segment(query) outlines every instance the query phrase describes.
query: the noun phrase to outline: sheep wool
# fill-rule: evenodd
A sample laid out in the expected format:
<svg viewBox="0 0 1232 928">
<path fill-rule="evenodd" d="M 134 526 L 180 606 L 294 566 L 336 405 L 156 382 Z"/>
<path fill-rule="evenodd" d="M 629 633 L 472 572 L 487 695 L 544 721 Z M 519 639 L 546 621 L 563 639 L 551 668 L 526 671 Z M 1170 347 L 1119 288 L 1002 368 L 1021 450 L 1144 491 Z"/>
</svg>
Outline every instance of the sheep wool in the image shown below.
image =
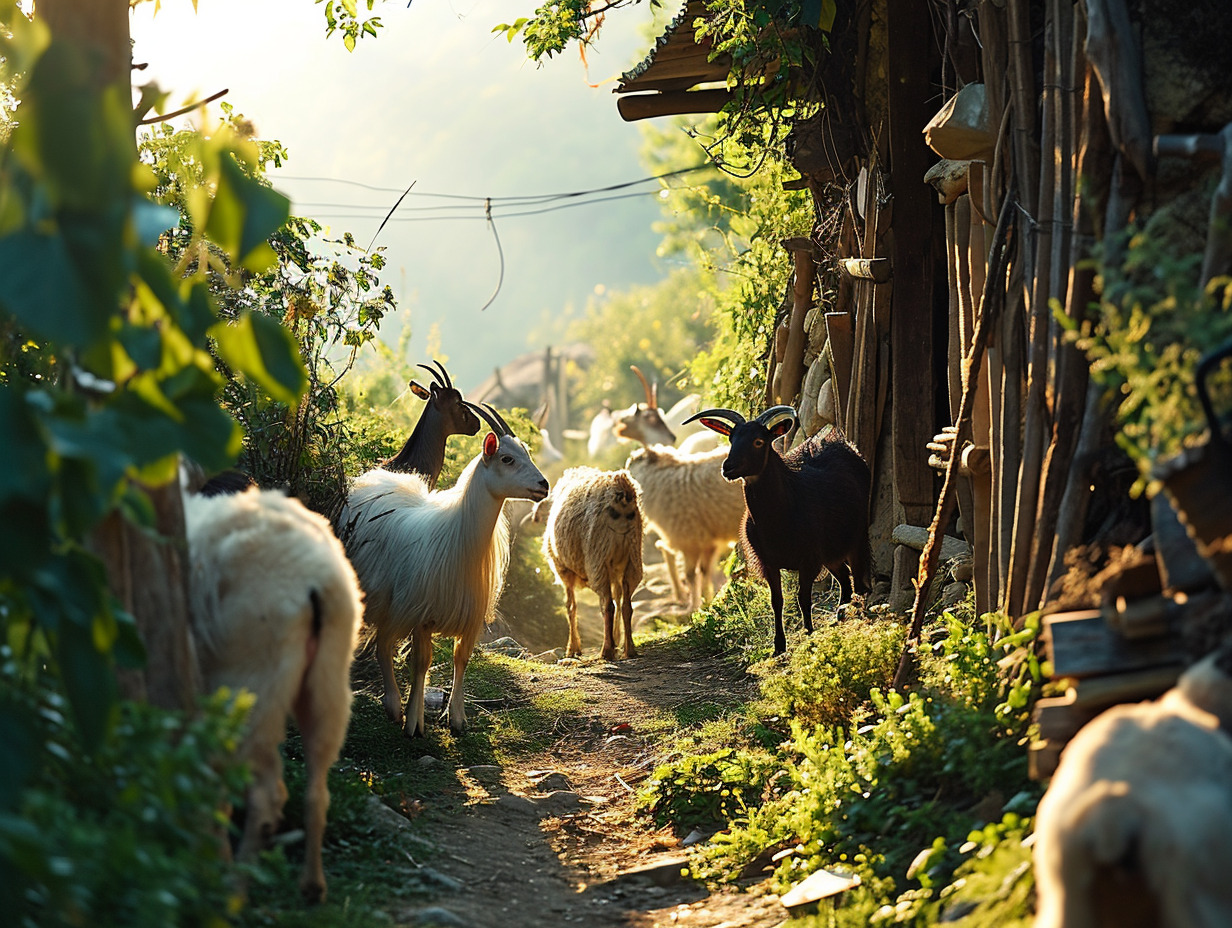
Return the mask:
<svg viewBox="0 0 1232 928">
<path fill-rule="evenodd" d="M 281 492 L 251 489 L 239 494 L 208 497 L 190 495 L 184 500 L 189 557 L 190 617 L 203 679 L 210 692 L 220 687 L 250 691 L 256 697 L 240 753 L 253 772 L 247 799 L 246 822 L 238 857 L 251 860 L 278 823 L 286 795 L 278 746 L 285 736 L 286 718 L 294 713 L 303 738 L 307 783 L 305 793 L 306 856 L 300 880 L 300 890 L 311 902 L 324 898 L 326 886 L 320 855 L 329 800 L 326 777 L 341 748 L 349 720 L 351 697 L 349 674 L 362 612 L 362 598 L 356 575 L 326 520 Z"/>
<path fill-rule="evenodd" d="M 694 611 L 713 594 L 712 576 L 721 553 L 738 538 L 746 506 L 741 483 L 727 481 L 722 475 L 722 464 L 727 454 L 726 446 L 704 452 L 690 454 L 669 446 L 655 445 L 635 450 L 628 459 L 626 468 L 640 488 L 642 509 L 648 528 L 654 530 L 661 538 L 674 595 L 678 601 L 687 601 L 676 571 L 676 552 L 683 557 L 690 589 L 687 600 Z"/>
<path fill-rule="evenodd" d="M 587 466 L 567 469 L 557 482 L 542 544 L 544 552 L 559 583 L 565 587 L 570 634 L 568 648 L 569 656 L 580 656 L 582 648 L 577 622 L 575 586 L 585 584 L 599 596 L 604 616 L 604 641 L 601 654 L 604 659 L 616 659 L 615 611 L 619 602 L 624 633 L 624 657 L 636 656 L 632 636 L 632 597 L 643 577 L 642 548 L 643 527 L 637 487 L 627 471 L 604 472 Z"/>
<path fill-rule="evenodd" d="M 1069 743 L 1037 811 L 1034 853 L 1038 903 L 1036 928 L 1215 928 L 1232 924 L 1232 885 L 1226 877 L 1232 858 L 1232 738 L 1232 681 L 1213 654 L 1194 666 L 1159 701 L 1115 706 L 1088 723 Z"/>
</svg>

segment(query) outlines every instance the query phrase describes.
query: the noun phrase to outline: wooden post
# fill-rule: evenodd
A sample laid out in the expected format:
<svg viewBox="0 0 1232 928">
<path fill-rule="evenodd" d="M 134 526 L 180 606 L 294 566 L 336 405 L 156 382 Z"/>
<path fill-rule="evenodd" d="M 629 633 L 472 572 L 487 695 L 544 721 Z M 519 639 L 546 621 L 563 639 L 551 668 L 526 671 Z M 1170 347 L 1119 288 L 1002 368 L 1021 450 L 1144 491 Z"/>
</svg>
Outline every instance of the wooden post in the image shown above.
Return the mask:
<svg viewBox="0 0 1232 928">
<path fill-rule="evenodd" d="M 782 242 L 783 246 L 791 252 L 794 260 L 794 279 L 793 300 L 786 347 L 779 377 L 779 403 L 794 404 L 799 391 L 803 375 L 803 358 L 806 345 L 804 326 L 805 316 L 812 307 L 815 277 L 815 266 L 811 255 L 812 243 L 805 238 L 792 238 Z"/>
<path fill-rule="evenodd" d="M 935 481 L 924 450 L 935 429 L 933 358 L 933 190 L 920 182 L 934 159 L 923 139 L 923 128 L 936 109 L 932 101 L 933 44 L 929 7 L 914 0 L 886 0 L 889 127 L 888 156 L 890 197 L 893 204 L 894 245 L 890 256 L 895 278 L 911 285 L 893 287 L 890 324 L 890 349 L 894 362 L 890 401 L 894 486 L 908 522 L 923 525 L 933 511 Z"/>
</svg>

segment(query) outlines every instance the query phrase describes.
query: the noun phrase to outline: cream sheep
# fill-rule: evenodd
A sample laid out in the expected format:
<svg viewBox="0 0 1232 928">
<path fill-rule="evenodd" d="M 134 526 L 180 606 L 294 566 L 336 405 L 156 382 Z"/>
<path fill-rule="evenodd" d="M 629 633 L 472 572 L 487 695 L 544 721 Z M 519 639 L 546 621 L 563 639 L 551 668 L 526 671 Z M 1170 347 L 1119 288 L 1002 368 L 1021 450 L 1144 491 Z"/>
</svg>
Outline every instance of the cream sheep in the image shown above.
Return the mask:
<svg viewBox="0 0 1232 928">
<path fill-rule="evenodd" d="M 250 691 L 256 696 L 239 754 L 253 772 L 246 803 L 246 820 L 238 854 L 240 860 L 252 859 L 277 826 L 286 797 L 279 750 L 289 714 L 294 714 L 302 736 L 306 770 L 305 809 L 306 852 L 299 887 L 308 901 L 323 900 L 326 890 L 321 854 L 329 797 L 326 773 L 337 758 L 348 726 L 352 693 L 348 678 L 362 610 L 360 589 L 353 570 L 326 520 L 280 492 L 253 489 L 234 495 L 185 497 L 185 514 L 189 557 L 190 616 L 204 683 L 211 692 L 220 687 Z"/>
<path fill-rule="evenodd" d="M 1232 682 L 1226 669 L 1228 659 L 1212 655 L 1190 668 L 1160 701 L 1113 707 L 1085 726 L 1064 750 L 1057 770 L 1037 810 L 1034 856 L 1038 899 L 1036 928 L 1072 928 L 1142 926 L 1157 928 L 1218 928 L 1232 924 L 1232 783 Z"/>
<path fill-rule="evenodd" d="M 340 532 L 366 595 L 365 621 L 375 633 L 377 657 L 384 683 L 383 705 L 390 719 L 404 724 L 408 737 L 425 733 L 424 696 L 431 663 L 433 633 L 455 638 L 453 683 L 448 710 L 450 728 L 457 734 L 465 730 L 463 677 L 467 663 L 484 626 L 493 619 L 509 558 L 509 529 L 502 511 L 506 498 L 541 500 L 548 494 L 548 482 L 532 462 L 528 450 L 492 408 L 467 404 L 494 428 L 484 439 L 482 452 L 471 461 L 451 489 L 430 491 L 422 477 L 376 469 L 356 479 L 340 518 Z M 393 647 L 409 636 L 413 637 L 412 682 L 405 713 L 393 666 Z"/>
<path fill-rule="evenodd" d="M 632 636 L 632 597 L 642 578 L 642 524 L 637 487 L 626 471 L 607 472 L 588 467 L 577 467 L 566 470 L 557 483 L 543 539 L 543 550 L 558 581 L 565 587 L 570 634 L 568 655 L 581 655 L 582 647 L 577 622 L 575 588 L 579 583 L 588 586 L 599 596 L 604 616 L 604 640 L 601 655 L 606 660 L 616 659 L 615 612 L 619 601 L 624 631 L 624 657 L 636 656 Z"/>
<path fill-rule="evenodd" d="M 692 610 L 699 608 L 703 600 L 713 595 L 712 577 L 719 555 L 738 538 L 745 507 L 743 490 L 739 482 L 728 482 L 722 475 L 722 465 L 727 453 L 726 446 L 706 452 L 687 454 L 669 446 L 655 445 L 634 450 L 625 466 L 640 487 L 642 510 L 647 526 L 658 534 L 661 540 L 658 546 L 664 553 L 675 598 L 679 601 L 686 600 L 676 569 L 676 553 L 683 557 L 690 589 L 687 599 Z"/>
</svg>

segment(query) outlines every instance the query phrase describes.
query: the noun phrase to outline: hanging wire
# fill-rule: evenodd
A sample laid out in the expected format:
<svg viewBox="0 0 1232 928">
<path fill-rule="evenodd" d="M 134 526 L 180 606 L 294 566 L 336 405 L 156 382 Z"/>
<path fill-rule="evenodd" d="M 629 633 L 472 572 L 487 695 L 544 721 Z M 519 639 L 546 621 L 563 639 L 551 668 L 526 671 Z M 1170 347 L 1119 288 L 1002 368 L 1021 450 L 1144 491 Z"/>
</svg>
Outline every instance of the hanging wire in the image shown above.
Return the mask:
<svg viewBox="0 0 1232 928">
<path fill-rule="evenodd" d="M 495 290 L 486 303 L 481 307 L 480 312 L 486 310 L 494 301 L 502 288 L 505 271 L 505 261 L 503 250 L 491 211 L 491 204 L 490 199 L 485 205 L 485 215 L 490 225 L 499 255 L 499 274 Z"/>
</svg>

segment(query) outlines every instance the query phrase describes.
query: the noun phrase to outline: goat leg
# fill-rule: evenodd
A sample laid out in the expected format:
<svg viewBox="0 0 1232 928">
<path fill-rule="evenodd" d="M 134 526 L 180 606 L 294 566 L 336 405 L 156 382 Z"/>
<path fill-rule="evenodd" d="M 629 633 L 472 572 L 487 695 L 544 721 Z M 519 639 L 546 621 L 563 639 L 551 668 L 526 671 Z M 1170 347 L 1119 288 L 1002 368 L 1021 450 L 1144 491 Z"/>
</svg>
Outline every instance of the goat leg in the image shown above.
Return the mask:
<svg viewBox="0 0 1232 928">
<path fill-rule="evenodd" d="M 449 726 L 454 735 L 460 736 L 466 729 L 464 681 L 465 670 L 478 638 L 480 629 L 476 629 L 473 633 L 462 636 L 456 640 L 453 655 L 453 680 L 448 707 Z"/>
<path fill-rule="evenodd" d="M 420 626 L 412 632 L 412 677 L 411 690 L 408 699 L 405 727 L 405 732 L 408 737 L 418 737 L 426 735 L 425 707 L 426 689 L 432 657 L 432 632 L 430 626 Z"/>
<path fill-rule="evenodd" d="M 382 626 L 378 626 L 376 641 L 376 656 L 381 671 L 383 683 L 383 704 L 388 718 L 401 727 L 403 720 L 402 695 L 393 668 L 393 650 L 396 642 L 393 636 Z"/>
<path fill-rule="evenodd" d="M 799 571 L 798 578 L 797 602 L 802 617 L 804 628 L 810 635 L 813 631 L 813 627 L 811 614 L 812 610 L 812 592 L 816 574 L 809 576 L 808 571 Z"/>
<path fill-rule="evenodd" d="M 767 568 L 764 572 L 766 581 L 770 590 L 771 602 L 774 615 L 775 626 L 774 633 L 774 656 L 780 656 L 786 651 L 785 635 L 783 623 L 783 599 L 780 570 Z"/>
</svg>

